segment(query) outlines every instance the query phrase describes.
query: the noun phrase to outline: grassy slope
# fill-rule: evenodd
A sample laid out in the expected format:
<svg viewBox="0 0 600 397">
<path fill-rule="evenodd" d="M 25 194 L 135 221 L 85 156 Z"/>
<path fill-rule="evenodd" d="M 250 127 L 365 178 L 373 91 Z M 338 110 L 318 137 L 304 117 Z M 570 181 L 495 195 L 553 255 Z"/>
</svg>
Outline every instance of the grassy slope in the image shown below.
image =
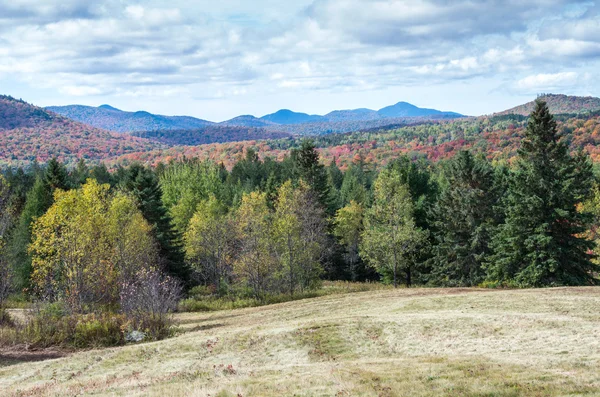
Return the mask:
<svg viewBox="0 0 600 397">
<path fill-rule="evenodd" d="M 422 289 L 368 292 L 331 296 L 264 307 L 203 314 L 183 314 L 179 316 L 182 334 L 175 338 L 157 343 L 78 353 L 66 358 L 0 367 L 0 395 L 72 395 L 84 393 L 119 395 L 210 396 L 393 396 L 482 395 L 497 396 L 600 395 L 600 288 L 561 288 L 557 289 L 511 291 Z"/>
</svg>

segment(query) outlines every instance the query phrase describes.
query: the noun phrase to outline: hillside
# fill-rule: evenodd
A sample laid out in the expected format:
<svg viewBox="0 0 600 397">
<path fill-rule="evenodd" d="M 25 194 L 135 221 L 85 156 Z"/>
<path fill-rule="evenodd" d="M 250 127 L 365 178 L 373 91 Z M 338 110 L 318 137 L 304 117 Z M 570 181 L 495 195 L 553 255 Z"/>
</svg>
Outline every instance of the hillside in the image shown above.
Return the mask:
<svg viewBox="0 0 600 397">
<path fill-rule="evenodd" d="M 553 114 L 580 114 L 600 110 L 600 98 L 592 97 L 570 96 L 559 94 L 546 94 L 539 97 L 541 99 L 547 102 L 550 110 Z M 514 114 L 528 116 L 534 108 L 535 100 L 524 104 L 495 114 L 500 115 Z"/>
<path fill-rule="evenodd" d="M 319 122 L 327 121 L 324 117 L 317 115 L 311 115 L 304 113 L 293 112 L 293 111 L 287 109 L 283 109 L 272 114 L 266 115 L 260 118 L 262 120 L 277 124 L 287 125 L 294 124 L 316 123 Z"/>
<path fill-rule="evenodd" d="M 232 119 L 220 123 L 221 125 L 232 126 L 255 127 L 263 127 L 270 126 L 274 125 L 274 123 L 261 119 L 255 117 L 251 115 L 241 115 L 243 116 L 238 116 Z"/>
<path fill-rule="evenodd" d="M 406 102 L 399 102 L 397 104 L 380 109 L 377 113 L 380 117 L 387 118 L 423 117 L 431 117 L 435 116 L 450 117 L 463 117 L 463 115 L 453 112 L 445 112 L 433 109 L 421 108 L 418 107 Z"/>
<path fill-rule="evenodd" d="M 108 105 L 103 105 L 99 107 L 94 107 L 78 105 L 72 105 L 68 106 L 53 106 L 45 108 L 48 110 L 76 121 L 91 125 L 97 128 L 118 132 L 132 132 L 156 130 L 171 130 L 194 129 L 203 127 L 212 123 L 192 117 L 184 116 L 170 116 L 156 115 L 144 111 L 132 112 L 128 112 L 117 109 Z"/>
<path fill-rule="evenodd" d="M 236 126 L 212 125 L 196 129 L 174 130 L 167 130 L 136 132 L 132 133 L 132 135 L 170 145 L 200 145 L 213 143 L 243 141 L 289 138 L 291 135 L 284 132 L 271 132 L 263 128 Z"/>
<path fill-rule="evenodd" d="M 599 311 L 600 289 L 592 287 L 527 290 L 421 289 L 384 290 L 324 297 L 255 308 L 199 314 L 179 314 L 180 335 L 160 342 L 76 353 L 63 358 L 36 362 L 35 354 L 21 356 L 5 355 L 0 360 L 0 394 L 29 396 L 102 395 L 169 396 L 385 396 L 542 396 L 597 395 L 600 388 Z"/>
<path fill-rule="evenodd" d="M 358 154 L 374 167 L 380 167 L 403 153 L 415 158 L 420 157 L 435 161 L 451 157 L 460 150 L 468 149 L 484 154 L 491 160 L 505 161 L 515 157 L 527 122 L 527 117 L 516 115 L 501 116 L 457 119 L 453 120 L 415 121 L 409 125 L 397 125 L 368 129 L 360 129 L 344 134 L 331 134 L 321 135 L 313 138 L 325 163 L 330 163 L 333 159 L 343 169 L 353 162 Z M 256 150 L 260 156 L 281 159 L 288 154 L 290 149 L 299 145 L 301 138 L 291 139 L 226 143 L 197 146 L 178 146 L 150 152 L 131 154 L 120 157 L 117 161 L 130 162 L 134 159 L 153 164 L 160 160 L 178 158 L 182 156 L 206 159 L 222 162 L 229 167 L 242 156 L 246 149 L 250 147 Z M 588 152 L 594 162 L 600 162 L 600 112 L 587 115 L 557 117 L 559 130 L 573 150 L 583 149 Z"/>
<path fill-rule="evenodd" d="M 43 162 L 55 156 L 64 161 L 70 162 L 80 158 L 92 160 L 99 160 L 134 152 L 149 151 L 163 147 L 163 145 L 138 138 L 112 133 L 73 121 L 22 101 L 3 95 L 0 99 L 0 165 L 16 165 L 35 160 Z"/>
</svg>

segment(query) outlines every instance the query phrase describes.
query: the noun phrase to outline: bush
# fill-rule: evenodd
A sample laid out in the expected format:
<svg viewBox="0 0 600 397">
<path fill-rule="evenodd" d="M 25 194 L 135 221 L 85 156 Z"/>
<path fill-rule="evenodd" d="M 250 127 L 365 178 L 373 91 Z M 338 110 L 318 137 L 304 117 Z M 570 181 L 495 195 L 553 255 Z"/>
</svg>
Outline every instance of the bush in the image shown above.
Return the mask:
<svg viewBox="0 0 600 397">
<path fill-rule="evenodd" d="M 124 333 L 129 325 L 127 318 L 123 315 L 116 315 L 111 313 L 91 314 L 80 315 L 76 314 L 67 314 L 55 303 L 36 310 L 32 316 L 18 332 L 20 341 L 39 348 L 58 346 L 80 348 L 91 348 L 117 346 L 125 343 Z"/>
<path fill-rule="evenodd" d="M 236 295 L 231 295 L 227 297 L 218 297 L 215 295 L 204 295 L 198 291 L 205 291 L 204 287 L 195 287 L 190 292 L 190 298 L 183 300 L 179 303 L 178 310 L 184 312 L 204 312 L 224 310 L 229 310 L 273 304 L 282 303 L 290 301 L 344 293 L 351 293 L 368 291 L 391 288 L 380 283 L 364 283 L 337 281 L 324 281 L 320 289 L 296 293 L 294 295 L 286 294 L 273 294 L 267 295 L 261 300 L 248 297 L 249 292 L 243 289 L 238 289 Z"/>
<path fill-rule="evenodd" d="M 177 308 L 177 304 L 181 296 L 182 287 L 177 281 L 156 270 L 142 270 L 138 274 L 134 282 L 123 284 L 121 294 L 121 309 L 130 321 L 130 331 L 143 331 L 148 339 L 160 339 L 170 335 L 172 323 L 172 314 Z"/>
</svg>

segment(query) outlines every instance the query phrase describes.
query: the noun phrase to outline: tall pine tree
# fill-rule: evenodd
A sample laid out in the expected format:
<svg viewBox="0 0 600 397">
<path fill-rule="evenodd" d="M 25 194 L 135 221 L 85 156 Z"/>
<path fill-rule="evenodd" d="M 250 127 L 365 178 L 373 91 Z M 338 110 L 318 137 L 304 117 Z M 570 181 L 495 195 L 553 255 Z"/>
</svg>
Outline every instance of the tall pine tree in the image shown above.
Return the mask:
<svg viewBox="0 0 600 397">
<path fill-rule="evenodd" d="M 162 192 L 159 185 L 158 179 L 153 171 L 139 164 L 132 164 L 124 173 L 121 183 L 121 187 L 132 194 L 137 200 L 138 206 L 144 217 L 153 228 L 153 232 L 159 246 L 159 255 L 164 262 L 165 268 L 170 274 L 179 278 L 187 282 L 189 277 L 189 271 L 184 261 L 184 255 L 181 245 L 181 241 L 172 224 L 172 220 L 162 202 Z"/>
<path fill-rule="evenodd" d="M 515 283 L 521 286 L 575 285 L 596 284 L 594 273 L 600 269 L 591 262 L 593 243 L 582 236 L 588 225 L 590 216 L 578 210 L 578 205 L 589 196 L 593 180 L 592 167 L 588 157 L 582 154 L 571 156 L 565 143 L 561 142 L 557 130 L 557 124 L 544 101 L 538 100 L 529 120 L 519 152 L 518 162 L 510 180 L 509 193 L 506 202 L 506 220 L 493 242 L 495 253 L 490 260 L 488 277 L 494 281 Z"/>
<path fill-rule="evenodd" d="M 501 196 L 494 179 L 494 168 L 483 158 L 475 158 L 469 151 L 461 151 L 449 163 L 445 174 L 447 186 L 442 192 L 431 212 L 434 223 L 435 244 L 433 249 L 434 255 L 431 259 L 432 267 L 432 281 L 436 284 L 451 286 L 475 286 L 485 278 L 484 261 L 491 252 L 490 242 L 497 219 L 495 208 Z"/>
</svg>

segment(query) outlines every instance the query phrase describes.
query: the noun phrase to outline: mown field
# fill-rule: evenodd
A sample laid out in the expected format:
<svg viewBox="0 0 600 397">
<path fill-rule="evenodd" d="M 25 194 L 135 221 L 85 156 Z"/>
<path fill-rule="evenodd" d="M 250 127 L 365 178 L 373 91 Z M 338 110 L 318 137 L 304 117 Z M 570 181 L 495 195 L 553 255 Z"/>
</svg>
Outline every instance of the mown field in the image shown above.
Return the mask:
<svg viewBox="0 0 600 397">
<path fill-rule="evenodd" d="M 385 290 L 328 296 L 262 307 L 206 313 L 178 314 L 179 336 L 161 342 L 77 353 L 56 359 L 34 360 L 52 357 L 51 351 L 45 357 L 6 355 L 0 359 L 0 395 L 31 396 L 112 395 L 135 396 L 429 396 L 551 396 L 600 395 L 600 288 L 557 288 L 537 290 L 415 289 Z"/>
</svg>

